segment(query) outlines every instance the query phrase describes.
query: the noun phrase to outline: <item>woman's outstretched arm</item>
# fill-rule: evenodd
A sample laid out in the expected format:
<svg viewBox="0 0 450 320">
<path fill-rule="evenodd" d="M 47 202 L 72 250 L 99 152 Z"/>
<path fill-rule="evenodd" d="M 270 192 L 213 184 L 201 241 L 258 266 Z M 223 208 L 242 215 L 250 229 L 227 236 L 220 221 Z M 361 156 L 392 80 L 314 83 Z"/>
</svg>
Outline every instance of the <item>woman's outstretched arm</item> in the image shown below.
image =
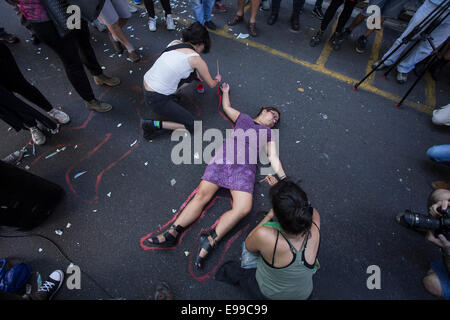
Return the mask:
<svg viewBox="0 0 450 320">
<path fill-rule="evenodd" d="M 223 83 L 221 87 L 223 94 L 222 99 L 222 103 L 223 109 L 226 114 L 231 120 L 231 121 L 236 122 L 237 118 L 239 117 L 240 113 L 239 111 L 231 107 L 231 104 L 229 94 L 229 87 L 228 83 Z"/>
<path fill-rule="evenodd" d="M 286 176 L 280 160 L 277 153 L 276 148 L 276 143 L 273 141 L 269 141 L 267 144 L 267 152 L 268 158 L 271 164 L 271 166 L 274 171 L 281 180 L 285 178 Z"/>
</svg>

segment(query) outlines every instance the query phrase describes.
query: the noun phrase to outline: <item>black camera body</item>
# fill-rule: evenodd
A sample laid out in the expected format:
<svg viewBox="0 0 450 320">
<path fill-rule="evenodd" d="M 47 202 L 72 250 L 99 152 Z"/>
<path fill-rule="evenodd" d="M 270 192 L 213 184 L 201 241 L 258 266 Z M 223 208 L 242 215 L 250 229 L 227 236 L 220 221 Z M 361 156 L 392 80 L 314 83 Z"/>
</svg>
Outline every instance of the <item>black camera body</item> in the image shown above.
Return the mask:
<svg viewBox="0 0 450 320">
<path fill-rule="evenodd" d="M 424 215 L 416 213 L 409 211 L 404 214 L 401 219 L 409 226 L 416 229 L 435 231 L 433 232 L 436 237 L 440 234 L 444 235 L 450 241 L 450 207 L 445 210 L 438 208 L 438 212 L 442 214 L 442 217 L 440 218 L 433 217 L 429 215 Z"/>
</svg>

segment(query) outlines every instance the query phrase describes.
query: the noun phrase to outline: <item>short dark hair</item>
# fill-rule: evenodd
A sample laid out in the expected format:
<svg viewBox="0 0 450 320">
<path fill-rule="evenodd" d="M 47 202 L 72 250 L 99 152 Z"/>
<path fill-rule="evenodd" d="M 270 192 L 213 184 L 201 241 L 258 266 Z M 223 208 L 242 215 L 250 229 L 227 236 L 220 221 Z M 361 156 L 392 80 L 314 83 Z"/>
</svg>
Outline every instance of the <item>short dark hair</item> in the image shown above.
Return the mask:
<svg viewBox="0 0 450 320">
<path fill-rule="evenodd" d="M 307 196 L 303 189 L 296 183 L 286 179 L 280 181 L 270 189 L 270 194 L 273 208 L 275 215 L 283 230 L 292 234 L 300 234 L 309 230 L 312 225 L 312 221 L 313 209 L 309 203 Z"/>
<path fill-rule="evenodd" d="M 263 111 L 264 110 L 268 111 L 272 111 L 272 110 L 278 113 L 278 120 L 274 127 L 278 125 L 280 123 L 281 117 L 281 113 L 277 108 L 273 107 L 261 107 L 260 111 L 259 112 L 256 117 L 258 117 Z"/>
<path fill-rule="evenodd" d="M 210 51 L 211 43 L 208 30 L 202 25 L 198 22 L 195 22 L 186 29 L 182 32 L 183 42 L 188 42 L 194 45 L 199 45 L 204 44 L 204 48 L 202 52 L 204 53 L 208 53 Z"/>
</svg>

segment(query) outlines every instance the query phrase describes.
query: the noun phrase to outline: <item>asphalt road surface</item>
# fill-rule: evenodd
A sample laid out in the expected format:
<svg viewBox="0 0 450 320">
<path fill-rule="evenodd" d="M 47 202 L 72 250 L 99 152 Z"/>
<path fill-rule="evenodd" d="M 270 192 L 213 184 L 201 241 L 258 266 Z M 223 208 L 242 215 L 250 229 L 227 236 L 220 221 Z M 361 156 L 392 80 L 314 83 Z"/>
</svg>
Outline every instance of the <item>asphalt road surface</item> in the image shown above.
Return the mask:
<svg viewBox="0 0 450 320">
<path fill-rule="evenodd" d="M 214 75 L 218 61 L 224 82 L 229 82 L 232 106 L 243 112 L 256 116 L 261 106 L 274 106 L 281 110 L 280 139 L 280 158 L 288 176 L 299 181 L 321 216 L 321 243 L 318 257 L 321 267 L 314 279 L 313 299 L 434 299 L 423 288 L 421 281 L 432 261 L 440 259 L 439 250 L 419 234 L 397 225 L 395 215 L 407 209 L 427 213 L 426 200 L 434 180 L 448 179 L 447 168 L 431 163 L 425 155 L 431 145 L 448 143 L 448 129 L 433 126 L 429 117 L 433 108 L 448 104 L 450 100 L 448 77 L 436 82 L 429 77 L 421 80 L 400 109 L 393 107 L 416 78 L 411 74 L 406 85 L 397 85 L 393 74 L 384 81 L 379 73 L 356 92 L 352 90 L 352 83 L 362 78 L 370 61 L 387 50 L 400 32 L 386 28 L 382 34 L 369 40 L 368 52 L 360 55 L 354 51 L 355 40 L 364 29 L 358 28 L 336 53 L 325 42 L 314 48 L 309 47 L 309 40 L 319 26 L 319 21 L 310 14 L 312 7 L 307 4 L 301 18 L 301 33 L 293 33 L 288 30 L 291 4 L 283 1 L 279 19 L 273 27 L 265 23 L 270 12 L 262 11 L 257 15 L 260 37 L 237 39 L 238 35 L 248 33 L 244 24 L 228 28 L 225 21 L 234 13 L 236 2 L 224 1 L 230 12 L 213 15 L 219 30 L 211 32 L 212 51 L 204 57 Z M 142 78 L 166 44 L 181 36 L 181 29 L 190 23 L 192 16 L 186 1 L 173 1 L 177 30 L 170 33 L 158 18 L 158 31 L 148 32 L 144 10 L 134 13 L 124 30 L 144 58 L 135 64 L 115 54 L 106 34 L 91 28 L 92 43 L 106 74 L 121 77 L 121 86 L 113 88 L 98 87 L 92 82 L 96 95 L 113 105 L 113 110 L 105 115 L 90 112 L 70 85 L 60 61 L 50 49 L 42 44 L 35 46 L 28 41 L 29 35 L 6 3 L 0 2 L 0 21 L 7 31 L 18 35 L 22 42 L 9 46 L 26 78 L 40 89 L 50 101 L 70 115 L 71 122 L 21 162 L 18 166 L 62 186 L 66 192 L 65 198 L 48 220 L 33 231 L 53 239 L 82 271 L 81 289 L 70 290 L 64 286 L 55 299 L 152 299 L 156 285 L 161 281 L 169 282 L 177 299 L 247 299 L 237 288 L 214 280 L 214 273 L 223 261 L 240 258 L 241 245 L 247 234 L 270 208 L 267 184 L 256 184 L 252 212 L 231 231 L 209 257 L 203 272 L 192 270 L 192 260 L 197 252 L 199 233 L 213 225 L 222 213 L 230 208 L 230 194 L 220 191 L 204 214 L 183 237 L 175 250 L 147 250 L 142 241 L 174 218 L 196 189 L 206 164 L 174 164 L 171 159 L 172 148 L 178 143 L 165 134 L 151 143 L 142 139 L 138 115 L 146 113 L 142 91 Z M 40 238 L 0 239 L 0 256 L 27 262 L 44 277 L 54 269 L 66 270 L 70 264 L 50 242 Z M 207 89 L 204 94 L 198 94 L 193 86 L 184 90 L 181 103 L 201 120 L 203 129 L 216 128 L 224 131 L 232 126 L 221 114 L 217 89 Z M 23 147 L 32 150 L 29 132 L 16 132 L 1 121 L 1 158 Z M 368 290 L 368 266 L 377 265 L 381 272 L 381 289 Z M 14 234 L 14 230 L 2 227 L 1 234 Z M 331 35 L 331 26 L 325 36 Z"/>
</svg>

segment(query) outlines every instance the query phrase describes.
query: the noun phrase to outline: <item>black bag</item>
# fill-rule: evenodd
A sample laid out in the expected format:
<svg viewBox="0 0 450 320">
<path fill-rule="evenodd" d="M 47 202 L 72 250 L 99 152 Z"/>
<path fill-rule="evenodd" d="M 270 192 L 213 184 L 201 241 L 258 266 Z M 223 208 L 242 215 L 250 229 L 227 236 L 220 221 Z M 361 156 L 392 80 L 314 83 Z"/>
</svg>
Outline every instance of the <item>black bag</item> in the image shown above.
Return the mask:
<svg viewBox="0 0 450 320">
<path fill-rule="evenodd" d="M 65 0 L 40 0 L 41 4 L 45 7 L 47 14 L 51 20 L 54 24 L 60 37 L 64 38 L 72 31 L 67 27 L 67 23 L 69 16 L 67 12 L 67 8 L 70 4 Z"/>
<path fill-rule="evenodd" d="M 67 0 L 68 3 L 72 5 L 77 5 L 80 7 L 82 16 L 86 21 L 91 22 L 95 20 L 99 16 L 100 12 L 103 8 L 105 1 L 106 0 Z"/>
<path fill-rule="evenodd" d="M 67 8 L 71 5 L 76 5 L 80 7 L 81 17 L 85 20 L 91 22 L 97 18 L 104 5 L 105 0 L 39 0 L 45 8 L 48 15 L 50 19 L 54 24 L 57 30 L 59 35 L 63 38 L 70 34 L 72 30 L 67 27 L 67 22 L 70 16 L 67 12 Z"/>
</svg>

